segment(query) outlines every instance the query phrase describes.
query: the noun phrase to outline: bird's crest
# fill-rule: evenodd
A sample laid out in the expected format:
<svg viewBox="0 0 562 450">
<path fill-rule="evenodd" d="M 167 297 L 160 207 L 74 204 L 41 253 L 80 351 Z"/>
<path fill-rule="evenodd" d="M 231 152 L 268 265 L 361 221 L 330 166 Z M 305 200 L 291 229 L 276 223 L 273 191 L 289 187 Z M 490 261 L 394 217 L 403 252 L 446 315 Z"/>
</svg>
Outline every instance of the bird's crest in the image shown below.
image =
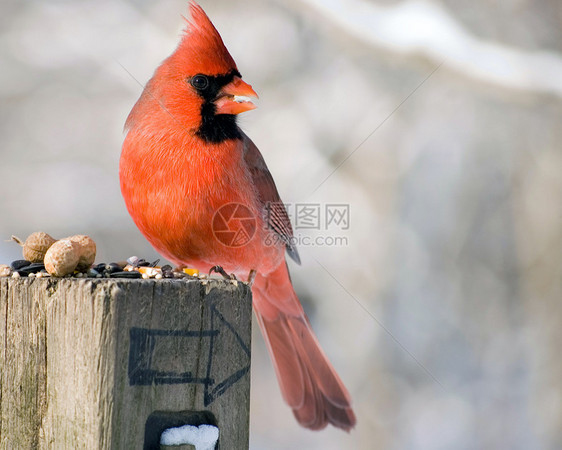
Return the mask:
<svg viewBox="0 0 562 450">
<path fill-rule="evenodd" d="M 220 35 L 202 8 L 195 1 L 190 1 L 189 6 L 190 17 L 185 19 L 187 23 L 181 42 L 171 58 L 186 72 L 194 74 L 200 73 L 211 74 L 225 74 L 236 68 L 236 64 L 224 44 Z"/>
</svg>

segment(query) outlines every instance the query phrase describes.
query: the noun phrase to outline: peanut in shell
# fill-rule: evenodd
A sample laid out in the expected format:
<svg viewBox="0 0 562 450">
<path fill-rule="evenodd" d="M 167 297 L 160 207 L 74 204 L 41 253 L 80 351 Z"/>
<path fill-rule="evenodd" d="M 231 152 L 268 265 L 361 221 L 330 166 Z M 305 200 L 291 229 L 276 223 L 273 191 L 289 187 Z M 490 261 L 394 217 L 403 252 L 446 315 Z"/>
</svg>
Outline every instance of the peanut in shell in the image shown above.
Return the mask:
<svg viewBox="0 0 562 450">
<path fill-rule="evenodd" d="M 55 242 L 47 251 L 45 255 L 44 262 L 47 272 L 53 276 L 61 277 L 73 273 L 77 266 L 81 255 L 81 246 L 77 243 L 69 239 L 62 239 Z"/>
<path fill-rule="evenodd" d="M 96 252 L 96 245 L 93 239 L 86 235 L 75 235 L 68 238 L 66 238 L 76 243 L 80 246 L 80 256 L 78 264 L 76 269 L 80 271 L 85 271 L 91 267 L 95 260 Z"/>
<path fill-rule="evenodd" d="M 34 232 L 23 242 L 18 238 L 12 235 L 12 239 L 23 247 L 23 258 L 28 261 L 35 263 L 42 263 L 46 252 L 52 244 L 56 242 L 56 239 L 44 232 Z"/>
</svg>

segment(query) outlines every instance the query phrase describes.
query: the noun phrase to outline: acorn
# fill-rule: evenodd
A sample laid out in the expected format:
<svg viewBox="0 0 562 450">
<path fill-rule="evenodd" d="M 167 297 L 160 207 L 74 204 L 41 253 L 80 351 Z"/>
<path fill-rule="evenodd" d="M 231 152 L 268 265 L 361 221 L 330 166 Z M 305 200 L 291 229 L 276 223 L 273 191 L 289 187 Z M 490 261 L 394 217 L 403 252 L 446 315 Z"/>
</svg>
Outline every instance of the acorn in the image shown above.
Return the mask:
<svg viewBox="0 0 562 450">
<path fill-rule="evenodd" d="M 61 277 L 74 272 L 79 262 L 81 254 L 81 246 L 77 243 L 69 239 L 62 239 L 55 242 L 47 251 L 44 259 L 45 267 L 48 273 L 53 276 Z"/>
<path fill-rule="evenodd" d="M 34 232 L 23 242 L 18 238 L 12 235 L 12 239 L 23 247 L 23 258 L 28 261 L 35 263 L 42 263 L 47 251 L 57 240 L 45 232 Z"/>
<path fill-rule="evenodd" d="M 95 261 L 96 251 L 96 245 L 93 239 L 86 235 L 76 235 L 66 238 L 80 245 L 80 256 L 78 264 L 76 269 L 80 271 L 85 271 L 89 269 Z"/>
</svg>

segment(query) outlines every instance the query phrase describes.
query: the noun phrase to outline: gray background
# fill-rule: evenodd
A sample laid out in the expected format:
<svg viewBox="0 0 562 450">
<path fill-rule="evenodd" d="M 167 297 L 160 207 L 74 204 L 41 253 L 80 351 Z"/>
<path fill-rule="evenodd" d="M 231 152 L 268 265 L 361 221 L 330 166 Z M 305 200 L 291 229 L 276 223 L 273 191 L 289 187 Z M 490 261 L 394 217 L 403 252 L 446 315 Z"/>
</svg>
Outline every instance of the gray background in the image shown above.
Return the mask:
<svg viewBox="0 0 562 450">
<path fill-rule="evenodd" d="M 352 393 L 359 426 L 350 435 L 330 428 L 316 434 L 299 428 L 282 400 L 257 326 L 253 345 L 251 449 L 377 449 L 558 448 L 562 445 L 562 328 L 562 175 L 562 6 L 558 0 L 442 1 L 207 1 L 202 5 L 220 31 L 243 76 L 260 93 L 259 108 L 241 117 L 241 125 L 262 151 L 286 203 L 349 204 L 349 229 L 296 230 L 299 236 L 346 236 L 348 245 L 301 246 L 302 268 L 291 265 L 293 280 L 325 349 Z M 0 19 L 0 180 L 0 263 L 20 257 L 19 247 L 3 240 L 42 229 L 57 237 L 80 233 L 90 234 L 98 244 L 98 261 L 120 260 L 134 254 L 150 259 L 157 257 L 130 220 L 120 195 L 117 172 L 124 120 L 156 66 L 175 49 L 188 5 L 184 0 L 3 1 Z"/>
</svg>

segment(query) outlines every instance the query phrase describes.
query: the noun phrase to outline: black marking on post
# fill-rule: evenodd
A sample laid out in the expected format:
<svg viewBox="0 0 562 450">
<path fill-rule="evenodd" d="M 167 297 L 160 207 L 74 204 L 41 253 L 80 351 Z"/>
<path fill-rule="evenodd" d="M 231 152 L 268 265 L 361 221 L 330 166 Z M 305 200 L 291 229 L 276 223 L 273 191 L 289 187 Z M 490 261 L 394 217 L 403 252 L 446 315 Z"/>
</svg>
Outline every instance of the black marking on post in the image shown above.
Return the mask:
<svg viewBox="0 0 562 450">
<path fill-rule="evenodd" d="M 250 361 L 251 351 L 249 347 L 243 340 L 234 327 L 217 308 L 216 304 L 210 304 L 210 311 L 211 329 L 194 331 L 184 330 L 173 330 L 151 329 L 132 327 L 130 331 L 129 361 L 128 370 L 129 384 L 143 386 L 165 384 L 202 384 L 204 388 L 204 406 L 207 407 L 241 379 L 250 369 Z M 209 348 L 208 352 L 205 377 L 197 377 L 193 375 L 198 371 L 196 366 L 183 372 L 160 370 L 153 369 L 154 352 L 158 339 L 171 337 L 178 339 L 194 338 L 198 340 L 209 339 Z M 215 341 L 222 333 L 225 338 L 233 338 L 239 345 L 242 351 L 247 357 L 247 365 L 229 375 L 226 379 L 218 382 L 212 375 L 213 363 L 213 352 Z"/>
<path fill-rule="evenodd" d="M 200 339 L 204 337 L 212 337 L 219 334 L 219 330 L 203 330 L 195 331 L 173 330 L 149 329 L 132 327 L 130 331 L 129 364 L 128 367 L 129 385 L 171 384 L 178 384 L 195 383 L 208 385 L 209 384 L 214 384 L 214 380 L 209 378 L 198 378 L 192 375 L 196 368 L 192 371 L 179 372 L 156 370 L 151 368 L 153 360 L 156 342 L 159 337 L 194 338 Z"/>
<path fill-rule="evenodd" d="M 210 384 L 205 384 L 204 389 L 204 406 L 209 406 L 214 400 L 222 395 L 232 386 L 242 378 L 250 369 L 250 362 L 245 367 L 235 372 L 211 389 L 210 388 Z M 235 329 L 213 304 L 211 307 L 211 328 L 214 328 L 215 324 L 215 317 L 219 318 L 219 323 L 226 327 L 234 336 L 234 337 L 250 361 L 251 352 L 250 349 L 242 339 Z M 212 336 L 210 344 L 209 357 L 207 365 L 207 371 L 206 375 L 208 379 L 211 375 L 212 365 L 212 355 L 215 336 Z"/>
</svg>

